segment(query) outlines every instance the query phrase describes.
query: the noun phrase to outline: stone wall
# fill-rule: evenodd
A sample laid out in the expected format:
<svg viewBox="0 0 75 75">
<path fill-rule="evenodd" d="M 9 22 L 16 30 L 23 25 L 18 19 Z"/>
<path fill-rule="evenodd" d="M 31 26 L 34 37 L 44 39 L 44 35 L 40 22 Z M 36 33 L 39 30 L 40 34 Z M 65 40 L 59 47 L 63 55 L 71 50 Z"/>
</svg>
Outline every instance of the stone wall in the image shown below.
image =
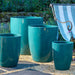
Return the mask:
<svg viewBox="0 0 75 75">
<path fill-rule="evenodd" d="M 49 14 L 44 13 L 40 13 L 30 12 L 4 12 L 0 13 L 0 22 L 9 22 L 10 21 L 10 17 L 15 16 L 37 16 L 44 17 L 44 21 L 45 21 L 50 17 Z"/>
</svg>

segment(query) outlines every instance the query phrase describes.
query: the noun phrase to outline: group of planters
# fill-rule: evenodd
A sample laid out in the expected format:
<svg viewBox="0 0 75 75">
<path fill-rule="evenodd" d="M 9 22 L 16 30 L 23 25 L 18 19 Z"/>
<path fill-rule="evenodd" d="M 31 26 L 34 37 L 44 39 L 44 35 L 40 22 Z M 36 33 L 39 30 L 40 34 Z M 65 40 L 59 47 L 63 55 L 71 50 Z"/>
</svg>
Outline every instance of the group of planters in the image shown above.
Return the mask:
<svg viewBox="0 0 75 75">
<path fill-rule="evenodd" d="M 41 62 L 51 62 L 54 58 L 55 67 L 56 69 L 61 70 L 68 70 L 70 67 L 71 62 L 72 58 L 73 42 L 64 42 L 66 41 L 61 42 L 57 41 L 57 34 L 58 28 L 57 26 L 47 25 L 43 25 L 43 18 L 41 17 L 27 16 L 29 17 L 18 16 L 20 17 L 11 17 L 10 22 L 10 29 L 11 33 L 9 34 L 0 34 L 0 44 L 1 46 L 0 51 L 1 49 L 0 56 L 0 66 L 7 67 L 13 67 L 17 65 L 19 56 L 21 54 L 26 55 L 30 53 L 31 54 L 34 61 Z M 21 52 L 19 51 L 21 50 Z M 54 41 L 56 42 L 53 42 Z M 21 49 L 20 48 L 21 46 Z"/>
<path fill-rule="evenodd" d="M 20 54 L 26 54 L 30 52 L 34 61 L 43 62 L 49 62 L 53 60 L 54 58 L 55 68 L 61 70 L 66 70 L 70 68 L 70 66 L 72 58 L 73 42 L 58 42 L 60 41 L 54 42 L 52 43 L 52 41 L 56 41 L 56 37 L 57 33 L 56 33 L 58 29 L 57 26 L 49 26 L 43 25 L 43 18 L 41 17 L 32 17 L 28 16 L 30 17 L 13 17 L 10 19 L 10 23 L 9 25 L 11 34 L 0 34 L 0 37 L 1 41 L 0 39 L 1 51 L 3 52 L 0 52 L 1 57 L 0 66 L 9 67 L 13 67 L 17 65 L 18 59 Z M 13 0 L 15 1 L 12 2 L 12 0 L 11 1 L 9 0 L 3 0 L 0 5 L 2 5 L 2 2 L 4 6 L 2 6 L 0 7 L 1 11 L 24 11 L 24 7 L 23 3 L 20 2 L 20 4 L 15 2 L 17 2 L 17 1 Z M 34 1 L 34 0 L 28 0 L 30 1 L 26 1 L 29 3 L 24 3 L 25 5 L 30 3 L 30 5 L 27 5 L 25 11 L 31 11 L 31 6 L 33 10 L 32 11 L 36 12 L 40 10 L 38 9 L 39 7 L 42 12 L 44 11 L 42 10 L 46 10 L 47 12 L 47 9 L 45 9 L 50 4 L 49 0 L 44 1 L 42 0 L 41 0 L 38 2 L 39 3 L 35 2 L 39 0 Z M 64 2 L 74 2 L 74 0 L 69 0 L 67 1 L 63 0 Z M 52 0 L 57 3 L 58 2 L 60 1 L 61 4 L 61 2 L 62 0 Z M 15 3 L 20 5 L 20 7 L 17 6 L 19 5 L 13 5 L 13 3 L 14 2 Z M 18 0 L 19 3 L 19 1 L 23 1 L 22 2 L 25 0 Z M 50 14 L 52 14 L 52 12 L 50 11 L 49 10 Z M 5 9 L 5 3 L 7 7 Z M 52 48 L 54 52 L 53 51 L 53 56 L 52 53 Z M 53 16 L 51 15 L 51 18 L 53 18 Z M 46 3 L 44 2 L 48 2 L 48 4 Z M 35 11 L 36 6 L 37 7 L 37 8 Z M 1 22 L 1 26 L 2 28 L 2 24 Z M 37 5 L 35 4 L 37 3 L 38 4 Z M 21 9 L 18 8 L 20 8 L 21 6 Z M 12 48 L 12 53 L 11 51 Z M 12 4 L 10 4 L 11 2 Z M 49 20 L 51 21 L 51 19 Z M 51 42 L 52 44 L 51 46 Z M 21 50 L 21 52 L 19 51 Z M 34 5 L 33 3 L 34 2 Z M 13 9 L 10 9 L 11 8 Z M 21 35 L 18 35 L 19 34 Z M 21 46 L 21 49 L 20 48 Z"/>
</svg>

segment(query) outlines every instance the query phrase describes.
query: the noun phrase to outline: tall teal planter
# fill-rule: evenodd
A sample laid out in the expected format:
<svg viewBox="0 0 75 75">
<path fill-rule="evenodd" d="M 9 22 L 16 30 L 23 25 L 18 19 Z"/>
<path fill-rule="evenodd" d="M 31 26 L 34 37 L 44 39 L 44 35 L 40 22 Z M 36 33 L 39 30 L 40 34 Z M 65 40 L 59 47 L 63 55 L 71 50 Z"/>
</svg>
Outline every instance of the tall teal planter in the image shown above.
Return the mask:
<svg viewBox="0 0 75 75">
<path fill-rule="evenodd" d="M 58 42 L 53 42 L 52 45 L 54 58 L 55 68 L 58 70 L 67 70 L 71 67 L 70 66 L 72 59 L 73 46 L 73 42 L 59 41 L 60 42 L 56 41 Z"/>
<path fill-rule="evenodd" d="M 17 34 L 21 34 L 22 38 L 21 39 L 21 53 L 19 54 L 22 54 L 29 55 L 30 53 L 28 42 L 28 25 L 33 25 L 37 24 L 35 25 L 42 24 L 43 24 L 43 18 L 41 17 L 27 16 L 18 16 L 20 17 L 16 16 L 18 17 L 11 17 L 10 22 L 11 33 Z"/>
<path fill-rule="evenodd" d="M 10 34 L 0 34 L 0 66 L 7 67 L 13 67 L 17 65 L 19 56 L 20 54 L 20 50 L 21 36 L 20 35 Z"/>
<path fill-rule="evenodd" d="M 58 27 L 56 26 L 44 25 L 40 25 L 36 26 L 38 25 L 32 25 L 34 26 L 29 26 L 28 29 L 29 43 L 29 45 L 32 57 L 34 61 L 41 62 L 47 62 L 52 61 L 52 47 L 51 44 L 52 46 L 52 41 L 58 40 L 56 39 L 57 37 L 57 33 Z"/>
</svg>

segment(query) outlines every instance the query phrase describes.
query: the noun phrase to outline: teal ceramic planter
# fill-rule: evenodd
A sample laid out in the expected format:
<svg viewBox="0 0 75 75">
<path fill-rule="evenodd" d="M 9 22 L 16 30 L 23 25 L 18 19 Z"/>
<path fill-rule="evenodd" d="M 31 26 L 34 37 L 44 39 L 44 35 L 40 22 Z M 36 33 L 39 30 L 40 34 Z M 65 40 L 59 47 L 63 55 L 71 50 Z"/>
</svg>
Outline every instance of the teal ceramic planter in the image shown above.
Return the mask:
<svg viewBox="0 0 75 75">
<path fill-rule="evenodd" d="M 20 49 L 21 37 L 20 35 L 10 34 L 0 34 L 0 66 L 7 67 L 13 67 L 17 65 L 20 52 Z"/>
<path fill-rule="evenodd" d="M 11 33 L 16 34 L 21 34 L 22 38 L 21 36 L 21 53 L 20 54 L 27 55 L 31 54 L 30 53 L 28 41 L 28 25 L 33 25 L 37 24 L 35 25 L 42 24 L 43 24 L 43 18 L 41 17 L 27 16 L 18 16 L 16 17 L 11 17 L 10 22 Z"/>
<path fill-rule="evenodd" d="M 48 62 L 52 61 L 52 47 L 51 44 L 52 46 L 52 41 L 58 40 L 56 39 L 57 37 L 57 33 L 58 27 L 56 26 L 44 25 L 40 25 L 36 26 L 38 25 L 32 25 L 34 26 L 29 26 L 28 29 L 29 43 L 29 45 L 32 57 L 34 61 L 41 62 Z"/>
<path fill-rule="evenodd" d="M 67 70 L 71 67 L 70 66 L 72 59 L 73 46 L 73 42 L 59 41 L 60 42 L 56 41 L 58 42 L 54 42 L 52 43 L 53 53 L 54 57 L 55 69 L 60 70 Z"/>
</svg>

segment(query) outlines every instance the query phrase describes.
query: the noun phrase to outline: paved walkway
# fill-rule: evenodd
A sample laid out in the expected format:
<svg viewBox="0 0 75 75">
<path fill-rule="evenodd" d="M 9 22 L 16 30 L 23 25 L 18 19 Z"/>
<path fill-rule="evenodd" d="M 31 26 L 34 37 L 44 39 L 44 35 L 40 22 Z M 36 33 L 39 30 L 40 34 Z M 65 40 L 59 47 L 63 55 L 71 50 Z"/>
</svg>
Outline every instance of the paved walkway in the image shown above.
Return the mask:
<svg viewBox="0 0 75 75">
<path fill-rule="evenodd" d="M 75 75 L 75 61 L 72 61 L 70 70 L 65 71 L 61 71 L 55 70 L 54 66 L 54 62 L 53 61 L 48 63 L 43 63 L 35 62 L 33 61 L 31 56 L 21 55 L 18 63 L 17 67 L 12 68 L 8 68 L 0 67 L 0 75 Z"/>
</svg>

